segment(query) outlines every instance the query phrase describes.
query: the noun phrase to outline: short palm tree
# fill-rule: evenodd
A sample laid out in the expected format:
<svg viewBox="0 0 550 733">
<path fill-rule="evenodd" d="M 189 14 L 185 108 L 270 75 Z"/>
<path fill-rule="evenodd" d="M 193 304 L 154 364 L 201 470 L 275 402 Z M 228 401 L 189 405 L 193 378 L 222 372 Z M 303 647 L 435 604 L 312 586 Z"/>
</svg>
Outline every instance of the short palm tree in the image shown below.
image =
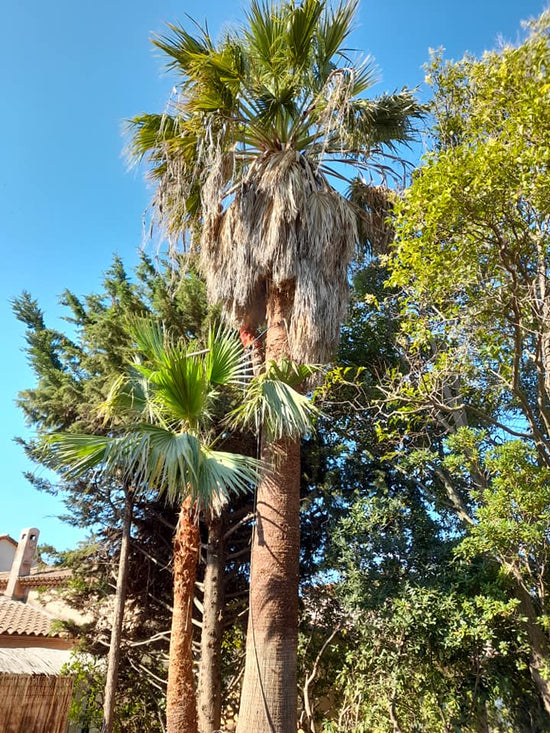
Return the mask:
<svg viewBox="0 0 550 733">
<path fill-rule="evenodd" d="M 288 364 L 286 374 L 279 370 L 252 380 L 250 362 L 238 339 L 227 332 L 210 333 L 206 348 L 200 349 L 196 343 L 172 343 L 159 325 L 149 321 L 140 321 L 132 330 L 140 355 L 114 385 L 104 411 L 121 425 L 117 435 L 106 436 L 67 434 L 51 434 L 48 441 L 55 460 L 74 475 L 96 470 L 119 477 L 135 491 L 154 489 L 166 492 L 169 500 L 180 502 L 181 508 L 174 540 L 174 598 L 169 660 L 167 699 L 167 730 L 171 733 L 192 733 L 197 730 L 196 702 L 194 693 L 191 614 L 199 546 L 198 515 L 203 512 L 213 516 L 228 502 L 230 493 L 248 491 L 259 479 L 260 462 L 247 456 L 215 450 L 212 443 L 221 430 L 212 423 L 219 415 L 218 403 L 223 386 L 243 390 L 241 405 L 225 418 L 226 430 L 232 425 L 250 428 L 262 421 L 258 416 L 267 415 L 274 433 L 302 434 L 308 430 L 316 411 L 304 397 L 290 386 L 297 368 Z"/>
<path fill-rule="evenodd" d="M 325 0 L 252 0 L 244 27 L 215 44 L 205 30 L 193 35 L 180 26 L 171 26 L 171 34 L 154 42 L 170 59 L 169 66 L 179 74 L 179 94 L 165 115 L 141 115 L 132 121 L 131 151 L 136 158 L 147 157 L 157 184 L 154 208 L 170 234 L 186 238 L 198 251 L 211 300 L 221 303 L 225 314 L 249 343 L 265 326 L 264 353 L 265 364 L 291 359 L 301 363 L 327 360 L 334 351 L 347 300 L 348 268 L 358 237 L 357 218 L 361 210 L 336 190 L 331 180 L 349 181 L 386 170 L 383 155 L 395 153 L 395 144 L 412 139 L 414 119 L 422 113 L 412 94 L 406 90 L 372 99 L 364 97 L 375 78 L 371 64 L 355 60 L 344 46 L 352 27 L 358 0 L 345 0 L 332 9 Z M 263 459 L 277 462 L 277 471 L 264 479 L 258 489 L 256 530 L 252 550 L 250 609 L 246 664 L 238 726 L 239 733 L 287 732 L 296 729 L 296 666 L 298 583 L 300 455 L 297 439 L 264 440 Z"/>
</svg>

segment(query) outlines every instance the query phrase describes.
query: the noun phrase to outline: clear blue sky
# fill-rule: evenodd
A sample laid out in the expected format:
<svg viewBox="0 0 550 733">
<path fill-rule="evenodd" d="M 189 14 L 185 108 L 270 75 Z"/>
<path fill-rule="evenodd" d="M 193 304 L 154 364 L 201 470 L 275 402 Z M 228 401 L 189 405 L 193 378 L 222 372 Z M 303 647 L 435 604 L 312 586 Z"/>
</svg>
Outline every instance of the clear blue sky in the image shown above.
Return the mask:
<svg viewBox="0 0 550 733">
<path fill-rule="evenodd" d="M 52 497 L 35 492 L 21 474 L 30 467 L 12 437 L 29 433 L 13 403 L 19 390 L 33 386 L 33 377 L 23 355 L 23 328 L 12 315 L 9 300 L 25 289 L 38 299 L 49 325 L 59 328 L 62 311 L 56 299 L 66 287 L 80 295 L 96 292 L 116 250 L 130 268 L 143 241 L 142 218 L 150 193 L 140 173 L 127 172 L 122 155 L 122 120 L 143 111 L 162 111 L 173 83 L 162 71 L 162 62 L 149 43 L 152 34 L 162 32 L 165 22 L 186 21 L 186 14 L 202 22 L 206 18 L 212 35 L 217 35 L 224 22 L 237 23 L 246 4 L 191 0 L 186 3 L 164 0 L 97 0 L 93 3 L 76 3 L 70 0 L 6 2 L 2 10 L 4 32 L 0 49 L 0 137 L 2 149 L 0 172 L 0 326 L 4 344 L 0 361 L 0 451 L 2 470 L 0 478 L 0 532 L 16 537 L 24 526 L 38 526 L 42 541 L 63 548 L 73 546 L 80 537 L 54 517 L 62 509 Z M 477 54 L 495 46 L 499 36 L 516 41 L 522 20 L 539 14 L 547 6 L 543 0 L 464 0 L 460 3 L 441 0 L 392 0 L 388 2 L 361 0 L 353 46 L 374 56 L 383 79 L 372 93 L 421 84 L 429 47 L 445 46 L 447 58 L 459 58 L 467 51 Z"/>
</svg>

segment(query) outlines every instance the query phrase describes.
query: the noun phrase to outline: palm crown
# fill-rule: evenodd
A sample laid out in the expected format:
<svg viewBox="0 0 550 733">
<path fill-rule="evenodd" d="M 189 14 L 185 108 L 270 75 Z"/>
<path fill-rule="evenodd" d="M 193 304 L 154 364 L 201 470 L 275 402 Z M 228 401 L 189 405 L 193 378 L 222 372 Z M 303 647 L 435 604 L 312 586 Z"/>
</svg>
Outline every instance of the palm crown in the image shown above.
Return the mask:
<svg viewBox="0 0 550 733">
<path fill-rule="evenodd" d="M 205 29 L 193 35 L 180 26 L 170 26 L 171 34 L 153 42 L 170 57 L 169 65 L 179 76 L 178 94 L 165 115 L 140 115 L 132 121 L 131 151 L 136 158 L 147 156 L 158 184 L 154 203 L 157 214 L 173 234 L 195 233 L 211 299 L 221 303 L 233 324 L 254 327 L 263 320 L 266 288 L 292 281 L 295 291 L 289 336 L 290 354 L 296 361 L 316 361 L 327 358 L 337 337 L 347 293 L 347 269 L 357 238 L 357 209 L 330 184 L 331 179 L 349 180 L 370 168 L 384 169 L 384 154 L 395 152 L 395 143 L 412 140 L 412 121 L 422 113 L 409 90 L 368 100 L 364 95 L 376 79 L 370 61 L 357 62 L 343 46 L 351 31 L 357 1 L 344 2 L 333 8 L 321 0 L 274 2 L 253 0 L 243 28 L 214 44 Z"/>
<path fill-rule="evenodd" d="M 284 369 L 268 370 L 258 378 L 253 378 L 249 360 L 236 336 L 227 331 L 210 331 L 205 348 L 195 342 L 172 342 L 158 323 L 145 320 L 134 323 L 132 330 L 139 355 L 116 381 L 104 406 L 102 414 L 114 424 L 112 434 L 107 436 L 66 433 L 49 435 L 48 443 L 56 461 L 68 467 L 69 474 L 77 475 L 96 469 L 123 477 L 135 488 L 164 490 L 172 501 L 189 494 L 196 509 L 217 513 L 227 502 L 230 494 L 249 490 L 258 480 L 261 462 L 247 456 L 215 449 L 216 440 L 234 426 L 254 429 L 264 422 L 263 417 L 267 415 L 266 428 L 278 436 L 284 434 L 298 435 L 307 432 L 317 411 L 307 399 L 292 388 L 293 378 L 298 372 L 305 376 L 310 369 L 289 365 Z M 240 406 L 220 416 L 222 388 L 239 388 L 243 396 Z"/>
<path fill-rule="evenodd" d="M 301 5 L 293 0 L 280 4 L 253 0 L 243 30 L 238 34 L 229 34 L 216 46 L 205 29 L 193 36 L 180 26 L 170 25 L 171 35 L 157 39 L 153 42 L 170 57 L 169 67 L 179 75 L 178 95 L 165 115 L 139 115 L 132 120 L 131 152 L 137 157 L 148 155 L 153 163 L 153 175 L 163 178 L 170 163 L 184 167 L 192 179 L 212 172 L 197 169 L 221 149 L 232 165 L 224 169 L 226 186 L 242 178 L 244 170 L 262 154 L 290 149 L 305 154 L 329 175 L 343 175 L 330 168 L 330 161 L 349 163 L 355 168 L 372 168 L 376 157 L 393 150 L 396 142 L 408 142 L 413 136 L 412 119 L 420 114 L 420 108 L 408 90 L 371 99 L 361 96 L 376 82 L 376 74 L 369 58 L 357 63 L 342 45 L 350 34 L 357 0 L 341 4 L 332 9 L 319 0 L 305 0 Z"/>
</svg>

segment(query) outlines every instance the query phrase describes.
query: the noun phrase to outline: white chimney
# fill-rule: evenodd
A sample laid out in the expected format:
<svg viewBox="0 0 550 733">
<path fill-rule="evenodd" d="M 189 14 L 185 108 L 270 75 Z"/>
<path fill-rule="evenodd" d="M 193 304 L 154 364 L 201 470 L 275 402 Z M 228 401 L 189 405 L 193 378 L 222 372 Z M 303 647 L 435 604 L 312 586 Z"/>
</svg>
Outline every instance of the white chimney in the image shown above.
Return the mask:
<svg viewBox="0 0 550 733">
<path fill-rule="evenodd" d="M 5 595 L 14 600 L 26 601 L 28 594 L 28 590 L 23 587 L 19 580 L 20 577 L 29 576 L 31 567 L 36 551 L 39 534 L 38 528 L 28 528 L 22 530 L 17 548 L 12 565 Z"/>
</svg>

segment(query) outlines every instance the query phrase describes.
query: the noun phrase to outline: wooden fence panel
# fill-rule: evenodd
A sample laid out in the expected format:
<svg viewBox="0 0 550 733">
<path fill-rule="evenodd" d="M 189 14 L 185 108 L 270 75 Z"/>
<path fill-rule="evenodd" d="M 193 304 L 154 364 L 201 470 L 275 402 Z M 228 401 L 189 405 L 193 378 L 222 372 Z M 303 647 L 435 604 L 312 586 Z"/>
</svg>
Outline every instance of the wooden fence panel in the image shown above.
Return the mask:
<svg viewBox="0 0 550 733">
<path fill-rule="evenodd" d="M 69 708 L 72 695 L 73 677 L 38 675 L 20 675 L 0 674 L 0 733 L 66 733 Z"/>
</svg>

